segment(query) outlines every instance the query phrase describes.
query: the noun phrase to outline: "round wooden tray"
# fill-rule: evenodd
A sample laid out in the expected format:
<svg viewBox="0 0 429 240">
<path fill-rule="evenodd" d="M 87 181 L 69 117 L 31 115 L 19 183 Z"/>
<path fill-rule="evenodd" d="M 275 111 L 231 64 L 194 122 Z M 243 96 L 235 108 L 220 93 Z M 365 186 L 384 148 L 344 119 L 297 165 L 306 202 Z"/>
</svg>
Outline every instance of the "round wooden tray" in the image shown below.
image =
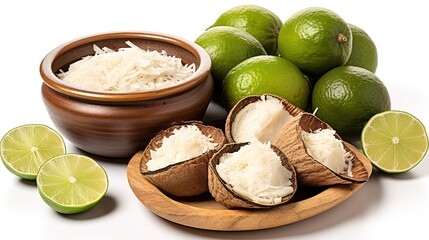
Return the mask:
<svg viewBox="0 0 429 240">
<path fill-rule="evenodd" d="M 347 199 L 359 190 L 365 183 L 358 184 L 338 185 L 327 188 L 298 188 L 296 195 L 291 201 L 286 204 L 267 210 L 231 210 L 216 202 L 209 194 L 195 198 L 176 198 L 166 195 L 144 178 L 139 169 L 141 155 L 143 151 L 139 151 L 133 156 L 128 165 L 127 170 L 128 181 L 133 192 L 140 201 L 155 214 L 163 218 L 181 225 L 202 229 L 224 231 L 234 231 L 255 230 L 271 228 L 285 225 L 303 220 L 321 213 L 336 206 Z M 372 168 L 370 161 L 356 148 L 350 144 L 347 144 L 350 148 L 364 163 L 370 175 Z"/>
</svg>

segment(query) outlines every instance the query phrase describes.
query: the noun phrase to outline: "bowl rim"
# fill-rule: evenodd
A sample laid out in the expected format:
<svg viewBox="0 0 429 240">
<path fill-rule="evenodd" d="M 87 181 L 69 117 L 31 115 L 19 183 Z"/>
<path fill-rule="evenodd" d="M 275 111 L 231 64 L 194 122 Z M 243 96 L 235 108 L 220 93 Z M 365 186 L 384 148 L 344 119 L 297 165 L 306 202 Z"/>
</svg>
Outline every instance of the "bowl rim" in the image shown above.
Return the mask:
<svg viewBox="0 0 429 240">
<path fill-rule="evenodd" d="M 167 34 L 155 32 L 131 31 L 124 32 L 108 32 L 89 35 L 72 40 L 62 44 L 50 51 L 41 61 L 39 69 L 40 74 L 43 80 L 43 84 L 45 84 L 51 89 L 66 95 L 82 99 L 99 101 L 104 102 L 128 102 L 155 99 L 173 95 L 190 89 L 200 84 L 210 75 L 211 64 L 211 59 L 208 53 L 199 45 L 183 38 Z M 64 82 L 56 76 L 51 67 L 53 63 L 61 54 L 81 45 L 102 40 L 115 39 L 118 38 L 139 38 L 160 41 L 172 44 L 185 49 L 193 54 L 198 60 L 200 64 L 194 73 L 186 80 L 178 84 L 159 89 L 138 91 L 134 92 L 114 92 L 94 91 L 78 88 Z"/>
</svg>

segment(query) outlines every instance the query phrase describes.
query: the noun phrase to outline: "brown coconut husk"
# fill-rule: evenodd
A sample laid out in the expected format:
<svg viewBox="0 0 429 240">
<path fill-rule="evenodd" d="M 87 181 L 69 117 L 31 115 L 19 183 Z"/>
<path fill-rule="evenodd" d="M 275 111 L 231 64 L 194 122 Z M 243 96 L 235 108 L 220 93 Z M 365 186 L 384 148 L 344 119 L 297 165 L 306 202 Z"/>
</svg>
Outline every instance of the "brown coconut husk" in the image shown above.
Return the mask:
<svg viewBox="0 0 429 240">
<path fill-rule="evenodd" d="M 285 125 L 281 130 L 273 144 L 277 147 L 290 159 L 296 170 L 299 184 L 305 186 L 327 186 L 337 184 L 342 184 L 361 183 L 366 182 L 369 178 L 369 174 L 363 163 L 361 161 L 347 146 L 338 134 L 334 134 L 336 138 L 342 141 L 344 149 L 353 155 L 352 166 L 352 178 L 347 173 L 347 172 L 339 174 L 336 173 L 312 157 L 308 154 L 302 139 L 302 131 L 311 132 L 320 129 L 332 129 L 330 126 L 312 114 L 308 113 L 301 113 Z"/>
<path fill-rule="evenodd" d="M 292 193 L 282 198 L 282 201 L 278 204 L 262 204 L 254 202 L 247 198 L 242 196 L 234 191 L 231 186 L 227 183 L 221 178 L 216 170 L 216 167 L 219 163 L 220 158 L 223 154 L 228 153 L 236 152 L 243 146 L 249 144 L 248 142 L 244 143 L 231 143 L 227 144 L 211 158 L 209 163 L 208 180 L 209 190 L 211 194 L 215 199 L 218 202 L 230 209 L 239 208 L 264 209 L 273 207 L 287 203 L 294 195 L 297 189 L 297 177 L 294 167 L 288 158 L 275 146 L 271 145 L 271 149 L 280 157 L 283 166 L 292 172 L 292 177 L 291 179 L 293 191 Z"/>
<path fill-rule="evenodd" d="M 304 112 L 303 110 L 296 106 L 290 103 L 286 100 L 285 99 L 275 95 L 271 94 L 265 94 L 261 95 L 255 95 L 246 97 L 242 99 L 232 108 L 227 117 L 225 124 L 225 135 L 228 142 L 229 143 L 235 143 L 234 136 L 232 136 L 232 130 L 231 132 L 232 125 L 235 119 L 237 114 L 245 107 L 249 104 L 256 102 L 261 100 L 261 96 L 262 97 L 270 96 L 277 99 L 282 103 L 285 110 L 289 112 L 292 116 L 296 116 L 300 113 Z M 255 126 L 256 129 L 259 126 Z"/>
<path fill-rule="evenodd" d="M 226 141 L 226 139 L 221 129 L 211 126 L 205 125 L 201 122 L 195 121 L 189 121 L 178 124 L 175 124 L 168 128 L 159 132 L 149 143 L 145 149 L 141 158 L 140 165 L 140 171 L 145 178 L 164 192 L 171 195 L 182 197 L 196 196 L 208 192 L 208 162 L 215 152 L 222 148 Z M 206 152 L 199 156 L 179 163 L 173 164 L 158 170 L 153 171 L 149 171 L 146 164 L 151 158 L 150 151 L 158 148 L 162 146 L 162 140 L 167 137 L 171 136 L 173 131 L 185 125 L 194 125 L 198 127 L 204 135 L 211 137 L 217 145 L 215 149 Z"/>
</svg>

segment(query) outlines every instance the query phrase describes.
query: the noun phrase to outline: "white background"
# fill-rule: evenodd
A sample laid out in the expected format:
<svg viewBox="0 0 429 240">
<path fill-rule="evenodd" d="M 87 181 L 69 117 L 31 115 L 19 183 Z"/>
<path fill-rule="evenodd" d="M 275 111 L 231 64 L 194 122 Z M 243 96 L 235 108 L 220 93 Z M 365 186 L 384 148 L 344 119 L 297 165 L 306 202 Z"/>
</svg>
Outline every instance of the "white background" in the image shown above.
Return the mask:
<svg viewBox="0 0 429 240">
<path fill-rule="evenodd" d="M 47 1 L 13 0 L 0 3 L 0 125 L 0 137 L 12 128 L 26 123 L 41 123 L 54 127 L 42 102 L 40 91 L 42 81 L 38 69 L 41 60 L 52 48 L 72 39 L 91 34 L 109 31 L 155 31 L 179 36 L 194 41 L 224 11 L 239 4 L 252 3 L 268 8 L 274 12 L 284 21 L 293 13 L 306 7 L 319 6 L 328 8 L 336 12 L 348 22 L 363 28 L 372 38 L 378 47 L 379 65 L 376 75 L 385 83 L 390 93 L 393 109 L 404 110 L 414 114 L 429 128 L 428 74 L 429 36 L 427 25 L 429 18 L 428 9 L 423 1 L 376 1 L 372 0 L 352 1 L 294 1 L 290 0 L 236 1 L 130 1 L 126 0 L 110 1 L 67 0 Z M 213 239 L 217 238 L 234 239 L 352 239 L 426 238 L 427 234 L 427 215 L 429 211 L 429 160 L 427 155 L 422 163 L 408 173 L 390 176 L 375 172 L 361 190 L 342 204 L 322 214 L 294 224 L 267 230 L 231 233 L 200 230 L 181 226 L 167 221 L 151 213 L 133 194 L 128 184 L 126 175 L 127 159 L 120 162 L 97 159 L 107 171 L 110 181 L 109 191 L 101 203 L 93 209 L 85 213 L 68 216 L 57 214 L 42 201 L 33 182 L 20 180 L 0 164 L 0 239 L 44 239 Z M 67 142 L 68 152 L 80 152 Z"/>
</svg>

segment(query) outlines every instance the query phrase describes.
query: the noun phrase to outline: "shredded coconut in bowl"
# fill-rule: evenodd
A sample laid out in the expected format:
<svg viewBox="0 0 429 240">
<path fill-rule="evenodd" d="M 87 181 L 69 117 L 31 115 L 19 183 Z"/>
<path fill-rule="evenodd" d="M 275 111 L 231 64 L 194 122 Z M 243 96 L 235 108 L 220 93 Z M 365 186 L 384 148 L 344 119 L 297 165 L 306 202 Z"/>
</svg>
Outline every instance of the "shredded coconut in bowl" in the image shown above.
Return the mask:
<svg viewBox="0 0 429 240">
<path fill-rule="evenodd" d="M 118 92 L 132 92 L 150 90 L 163 88 L 183 82 L 195 72 L 196 64 L 183 64 L 182 59 L 174 56 L 169 56 L 165 50 L 160 52 L 156 51 L 143 50 L 131 42 L 127 41 L 128 48 L 121 48 L 115 51 L 106 47 L 100 48 L 94 44 L 95 55 L 83 57 L 82 59 L 70 65 L 68 71 L 61 71 L 57 76 L 63 81 L 78 88 L 95 91 Z"/>
</svg>

